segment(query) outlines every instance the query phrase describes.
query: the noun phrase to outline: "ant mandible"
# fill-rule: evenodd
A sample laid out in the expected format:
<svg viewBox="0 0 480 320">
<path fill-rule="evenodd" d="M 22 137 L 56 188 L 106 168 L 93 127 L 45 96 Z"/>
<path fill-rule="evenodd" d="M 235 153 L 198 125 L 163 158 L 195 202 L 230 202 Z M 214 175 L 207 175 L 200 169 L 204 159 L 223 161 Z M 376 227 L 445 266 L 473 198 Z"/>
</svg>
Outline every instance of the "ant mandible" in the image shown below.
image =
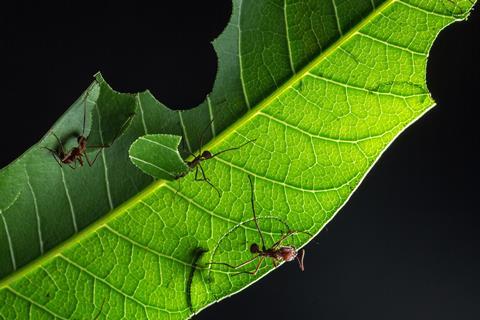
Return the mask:
<svg viewBox="0 0 480 320">
<path fill-rule="evenodd" d="M 237 150 L 250 143 L 256 141 L 256 139 L 250 140 L 236 147 L 226 149 L 214 154 L 207 150 L 201 150 L 203 147 L 203 139 L 207 129 L 209 128 L 213 121 L 212 119 L 202 133 L 200 143 L 200 149 L 198 154 L 196 155 L 190 152 L 189 153 L 194 159 L 190 161 L 185 161 L 190 170 L 195 169 L 195 181 L 203 181 L 209 184 L 213 189 L 214 187 L 220 198 L 221 194 L 219 189 L 214 185 L 210 181 L 207 177 L 201 163 L 206 160 L 208 160 L 218 156 L 223 153 L 230 151 Z M 201 178 L 197 177 L 200 170 L 202 176 Z M 183 177 L 180 176 L 176 178 Z"/>
<path fill-rule="evenodd" d="M 88 138 L 85 135 L 86 118 L 87 108 L 87 99 L 90 91 L 85 94 L 84 101 L 84 110 L 82 134 L 77 137 L 77 146 L 73 148 L 66 152 L 62 143 L 58 136 L 53 132 L 51 133 L 56 139 L 60 147 L 61 148 L 56 150 L 46 147 L 42 147 L 51 152 L 52 155 L 56 162 L 62 167 L 62 164 L 67 164 L 71 169 L 76 169 L 77 161 L 82 167 L 84 163 L 83 157 L 85 157 L 86 161 L 91 168 L 97 159 L 102 149 L 110 147 L 117 138 L 122 131 L 125 126 L 131 119 L 133 115 L 130 116 L 121 127 L 120 129 L 110 144 L 96 145 L 87 145 Z M 94 160 L 90 160 L 90 159 L 86 150 L 90 148 L 100 148 L 93 159 Z"/>
<path fill-rule="evenodd" d="M 304 262 L 305 250 L 303 249 L 299 251 L 292 245 L 283 245 L 283 242 L 289 237 L 299 233 L 303 233 L 312 236 L 310 233 L 303 231 L 296 231 L 290 230 L 283 234 L 280 239 L 269 248 L 266 247 L 263 235 L 259 227 L 256 215 L 254 201 L 255 203 L 254 194 L 254 186 L 251 177 L 248 176 L 251 188 L 251 202 L 254 221 L 261 240 L 262 248 L 256 243 L 252 243 L 250 247 L 250 252 L 255 255 L 250 259 L 238 265 L 234 266 L 227 263 L 219 262 L 210 262 L 208 265 L 214 264 L 223 265 L 236 270 L 249 264 L 258 259 L 259 260 L 254 271 L 239 271 L 233 275 L 246 274 L 256 275 L 262 263 L 266 258 L 270 258 L 275 268 L 282 262 L 289 262 L 295 259 L 297 260 L 301 271 L 304 271 Z"/>
</svg>

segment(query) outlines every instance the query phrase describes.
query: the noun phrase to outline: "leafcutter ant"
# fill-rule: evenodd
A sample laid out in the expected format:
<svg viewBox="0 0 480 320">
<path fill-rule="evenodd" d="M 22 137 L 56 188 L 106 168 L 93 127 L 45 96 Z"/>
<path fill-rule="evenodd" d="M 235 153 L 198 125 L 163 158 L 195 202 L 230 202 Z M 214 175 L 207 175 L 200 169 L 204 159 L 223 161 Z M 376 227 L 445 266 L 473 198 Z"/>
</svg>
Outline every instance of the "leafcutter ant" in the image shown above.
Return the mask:
<svg viewBox="0 0 480 320">
<path fill-rule="evenodd" d="M 52 131 L 52 134 L 58 142 L 59 148 L 55 150 L 47 147 L 42 147 L 49 150 L 55 160 L 60 166 L 66 165 L 75 170 L 78 162 L 80 166 L 83 166 L 84 162 L 83 156 L 90 167 L 92 167 L 97 159 L 102 149 L 110 147 L 120 134 L 125 126 L 129 123 L 133 116 L 133 114 L 129 117 L 121 127 L 110 144 L 94 145 L 87 145 L 88 137 L 85 137 L 86 118 L 87 110 L 87 100 L 89 92 L 84 96 L 84 112 L 82 133 L 77 138 L 77 146 L 72 148 L 68 151 L 66 151 L 60 138 Z M 87 149 L 96 149 L 99 148 L 92 161 L 88 156 Z"/>
<path fill-rule="evenodd" d="M 303 231 L 296 231 L 290 230 L 283 234 L 277 242 L 267 249 L 263 235 L 258 223 L 255 210 L 254 186 L 251 177 L 248 176 L 251 188 L 251 201 L 253 216 L 253 220 L 261 240 L 261 247 L 256 243 L 252 243 L 250 247 L 250 251 L 254 256 L 238 265 L 234 266 L 227 263 L 219 262 L 211 262 L 207 265 L 223 265 L 236 270 L 249 264 L 258 259 L 259 259 L 255 269 L 252 271 L 238 271 L 233 275 L 246 274 L 256 275 L 262 263 L 266 258 L 270 258 L 275 268 L 282 262 L 289 262 L 296 259 L 301 270 L 304 271 L 304 262 L 305 250 L 303 249 L 299 251 L 292 245 L 283 245 L 283 242 L 290 236 L 301 233 L 312 236 L 310 233 Z"/>
<path fill-rule="evenodd" d="M 236 147 L 226 149 L 216 153 L 213 153 L 208 150 L 202 150 L 203 146 L 203 139 L 207 129 L 209 128 L 213 121 L 212 119 L 202 133 L 200 143 L 200 149 L 197 155 L 193 154 L 194 153 L 189 152 L 194 159 L 190 161 L 185 161 L 190 170 L 195 169 L 195 181 L 203 181 L 207 183 L 216 190 L 220 198 L 221 194 L 219 189 L 214 185 L 210 181 L 206 176 L 205 172 L 202 166 L 202 162 L 213 158 L 219 156 L 219 155 L 229 151 L 237 150 L 250 143 L 256 141 L 256 139 L 250 140 Z M 202 177 L 198 177 L 200 170 Z M 179 176 L 176 178 L 180 178 L 183 176 Z"/>
</svg>

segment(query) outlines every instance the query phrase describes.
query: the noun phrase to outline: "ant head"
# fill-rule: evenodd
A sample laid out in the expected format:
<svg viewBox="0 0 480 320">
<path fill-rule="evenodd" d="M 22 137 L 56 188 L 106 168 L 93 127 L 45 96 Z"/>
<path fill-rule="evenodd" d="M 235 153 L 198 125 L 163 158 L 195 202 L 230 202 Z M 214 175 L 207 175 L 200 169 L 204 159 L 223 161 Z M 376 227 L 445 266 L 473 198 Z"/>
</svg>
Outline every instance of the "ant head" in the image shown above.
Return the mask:
<svg viewBox="0 0 480 320">
<path fill-rule="evenodd" d="M 209 159 L 213 157 L 211 156 L 213 156 L 211 152 L 207 150 L 203 151 L 201 155 L 204 159 Z"/>
<path fill-rule="evenodd" d="M 253 253 L 259 253 L 260 251 L 260 249 L 258 245 L 259 244 L 253 243 L 250 248 L 250 252 Z"/>
<path fill-rule="evenodd" d="M 281 259 L 286 262 L 291 261 L 297 257 L 297 252 L 294 246 L 282 246 L 278 251 L 279 254 Z"/>
</svg>

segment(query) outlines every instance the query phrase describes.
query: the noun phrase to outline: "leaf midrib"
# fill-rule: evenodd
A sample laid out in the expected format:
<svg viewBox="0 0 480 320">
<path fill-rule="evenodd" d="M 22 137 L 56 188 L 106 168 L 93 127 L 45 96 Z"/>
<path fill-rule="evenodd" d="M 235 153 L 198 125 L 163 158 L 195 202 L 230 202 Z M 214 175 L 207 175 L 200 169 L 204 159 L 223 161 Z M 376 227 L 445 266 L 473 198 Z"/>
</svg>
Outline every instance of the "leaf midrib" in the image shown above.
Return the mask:
<svg viewBox="0 0 480 320">
<path fill-rule="evenodd" d="M 329 47 L 273 92 L 267 97 L 252 108 L 225 130 L 207 143 L 204 147 L 207 149 L 212 149 L 219 144 L 238 129 L 255 117 L 264 109 L 268 106 L 291 87 L 302 79 L 313 69 L 335 51 L 342 45 L 347 42 L 361 29 L 394 3 L 399 0 L 388 0 L 375 9 L 365 18 L 356 25 L 347 33 L 342 36 Z M 30 263 L 14 272 L 0 281 L 0 288 L 8 287 L 13 282 L 27 274 L 39 265 L 56 257 L 60 257 L 63 250 L 88 237 L 94 232 L 100 229 L 123 213 L 149 195 L 166 186 L 167 181 L 163 180 L 158 180 L 149 185 L 142 191 L 96 221 L 47 253 Z"/>
</svg>

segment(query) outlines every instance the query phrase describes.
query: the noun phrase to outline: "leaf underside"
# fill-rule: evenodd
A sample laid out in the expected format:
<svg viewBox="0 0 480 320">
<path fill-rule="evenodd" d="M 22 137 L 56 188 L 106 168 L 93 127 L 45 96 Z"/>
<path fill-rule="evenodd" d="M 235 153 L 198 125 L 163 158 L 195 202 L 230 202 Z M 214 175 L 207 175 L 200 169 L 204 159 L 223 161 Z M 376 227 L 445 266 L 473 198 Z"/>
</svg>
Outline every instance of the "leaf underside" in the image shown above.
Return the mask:
<svg viewBox="0 0 480 320">
<path fill-rule="evenodd" d="M 319 1 L 245 1 L 235 0 L 230 24 L 214 44 L 219 57 L 219 71 L 213 91 L 201 106 L 186 112 L 169 111 L 147 92 L 131 95 L 115 93 L 100 76 L 84 95 L 88 103 L 89 141 L 111 140 L 131 114 L 136 114 L 123 134 L 109 148 L 103 149 L 95 165 L 74 170 L 59 166 L 42 146 L 52 146 L 56 140 L 49 134 L 15 162 L 0 171 L 0 275 L 7 276 L 0 284 L 0 317 L 11 319 L 30 317 L 36 319 L 104 319 L 185 319 L 212 303 L 241 290 L 273 269 L 271 263 L 264 263 L 257 276 L 244 275 L 234 276 L 228 268 L 218 266 L 207 268 L 205 264 L 210 261 L 238 264 L 250 258 L 249 245 L 260 240 L 252 220 L 248 174 L 255 182 L 255 202 L 260 227 L 270 245 L 289 229 L 317 234 L 348 199 L 387 146 L 409 125 L 434 105 L 425 84 L 425 73 L 428 52 L 437 34 L 450 23 L 465 18 L 472 5 L 471 1 L 408 0 L 396 1 L 349 0 Z M 199 150 L 201 132 L 213 120 L 204 141 L 210 141 L 205 148 L 217 152 L 257 139 L 241 149 L 225 153 L 203 163 L 206 175 L 222 192 L 221 198 L 207 183 L 195 181 L 192 173 L 171 183 L 160 179 L 144 189 L 152 180 L 130 162 L 127 152 L 133 141 L 144 134 L 181 134 L 189 151 Z M 82 129 L 84 98 L 80 98 L 51 130 L 64 139 Z M 309 240 L 305 235 L 288 238 L 290 244 L 300 247 Z M 17 272 L 13 271 L 40 256 L 38 260 Z"/>
</svg>

